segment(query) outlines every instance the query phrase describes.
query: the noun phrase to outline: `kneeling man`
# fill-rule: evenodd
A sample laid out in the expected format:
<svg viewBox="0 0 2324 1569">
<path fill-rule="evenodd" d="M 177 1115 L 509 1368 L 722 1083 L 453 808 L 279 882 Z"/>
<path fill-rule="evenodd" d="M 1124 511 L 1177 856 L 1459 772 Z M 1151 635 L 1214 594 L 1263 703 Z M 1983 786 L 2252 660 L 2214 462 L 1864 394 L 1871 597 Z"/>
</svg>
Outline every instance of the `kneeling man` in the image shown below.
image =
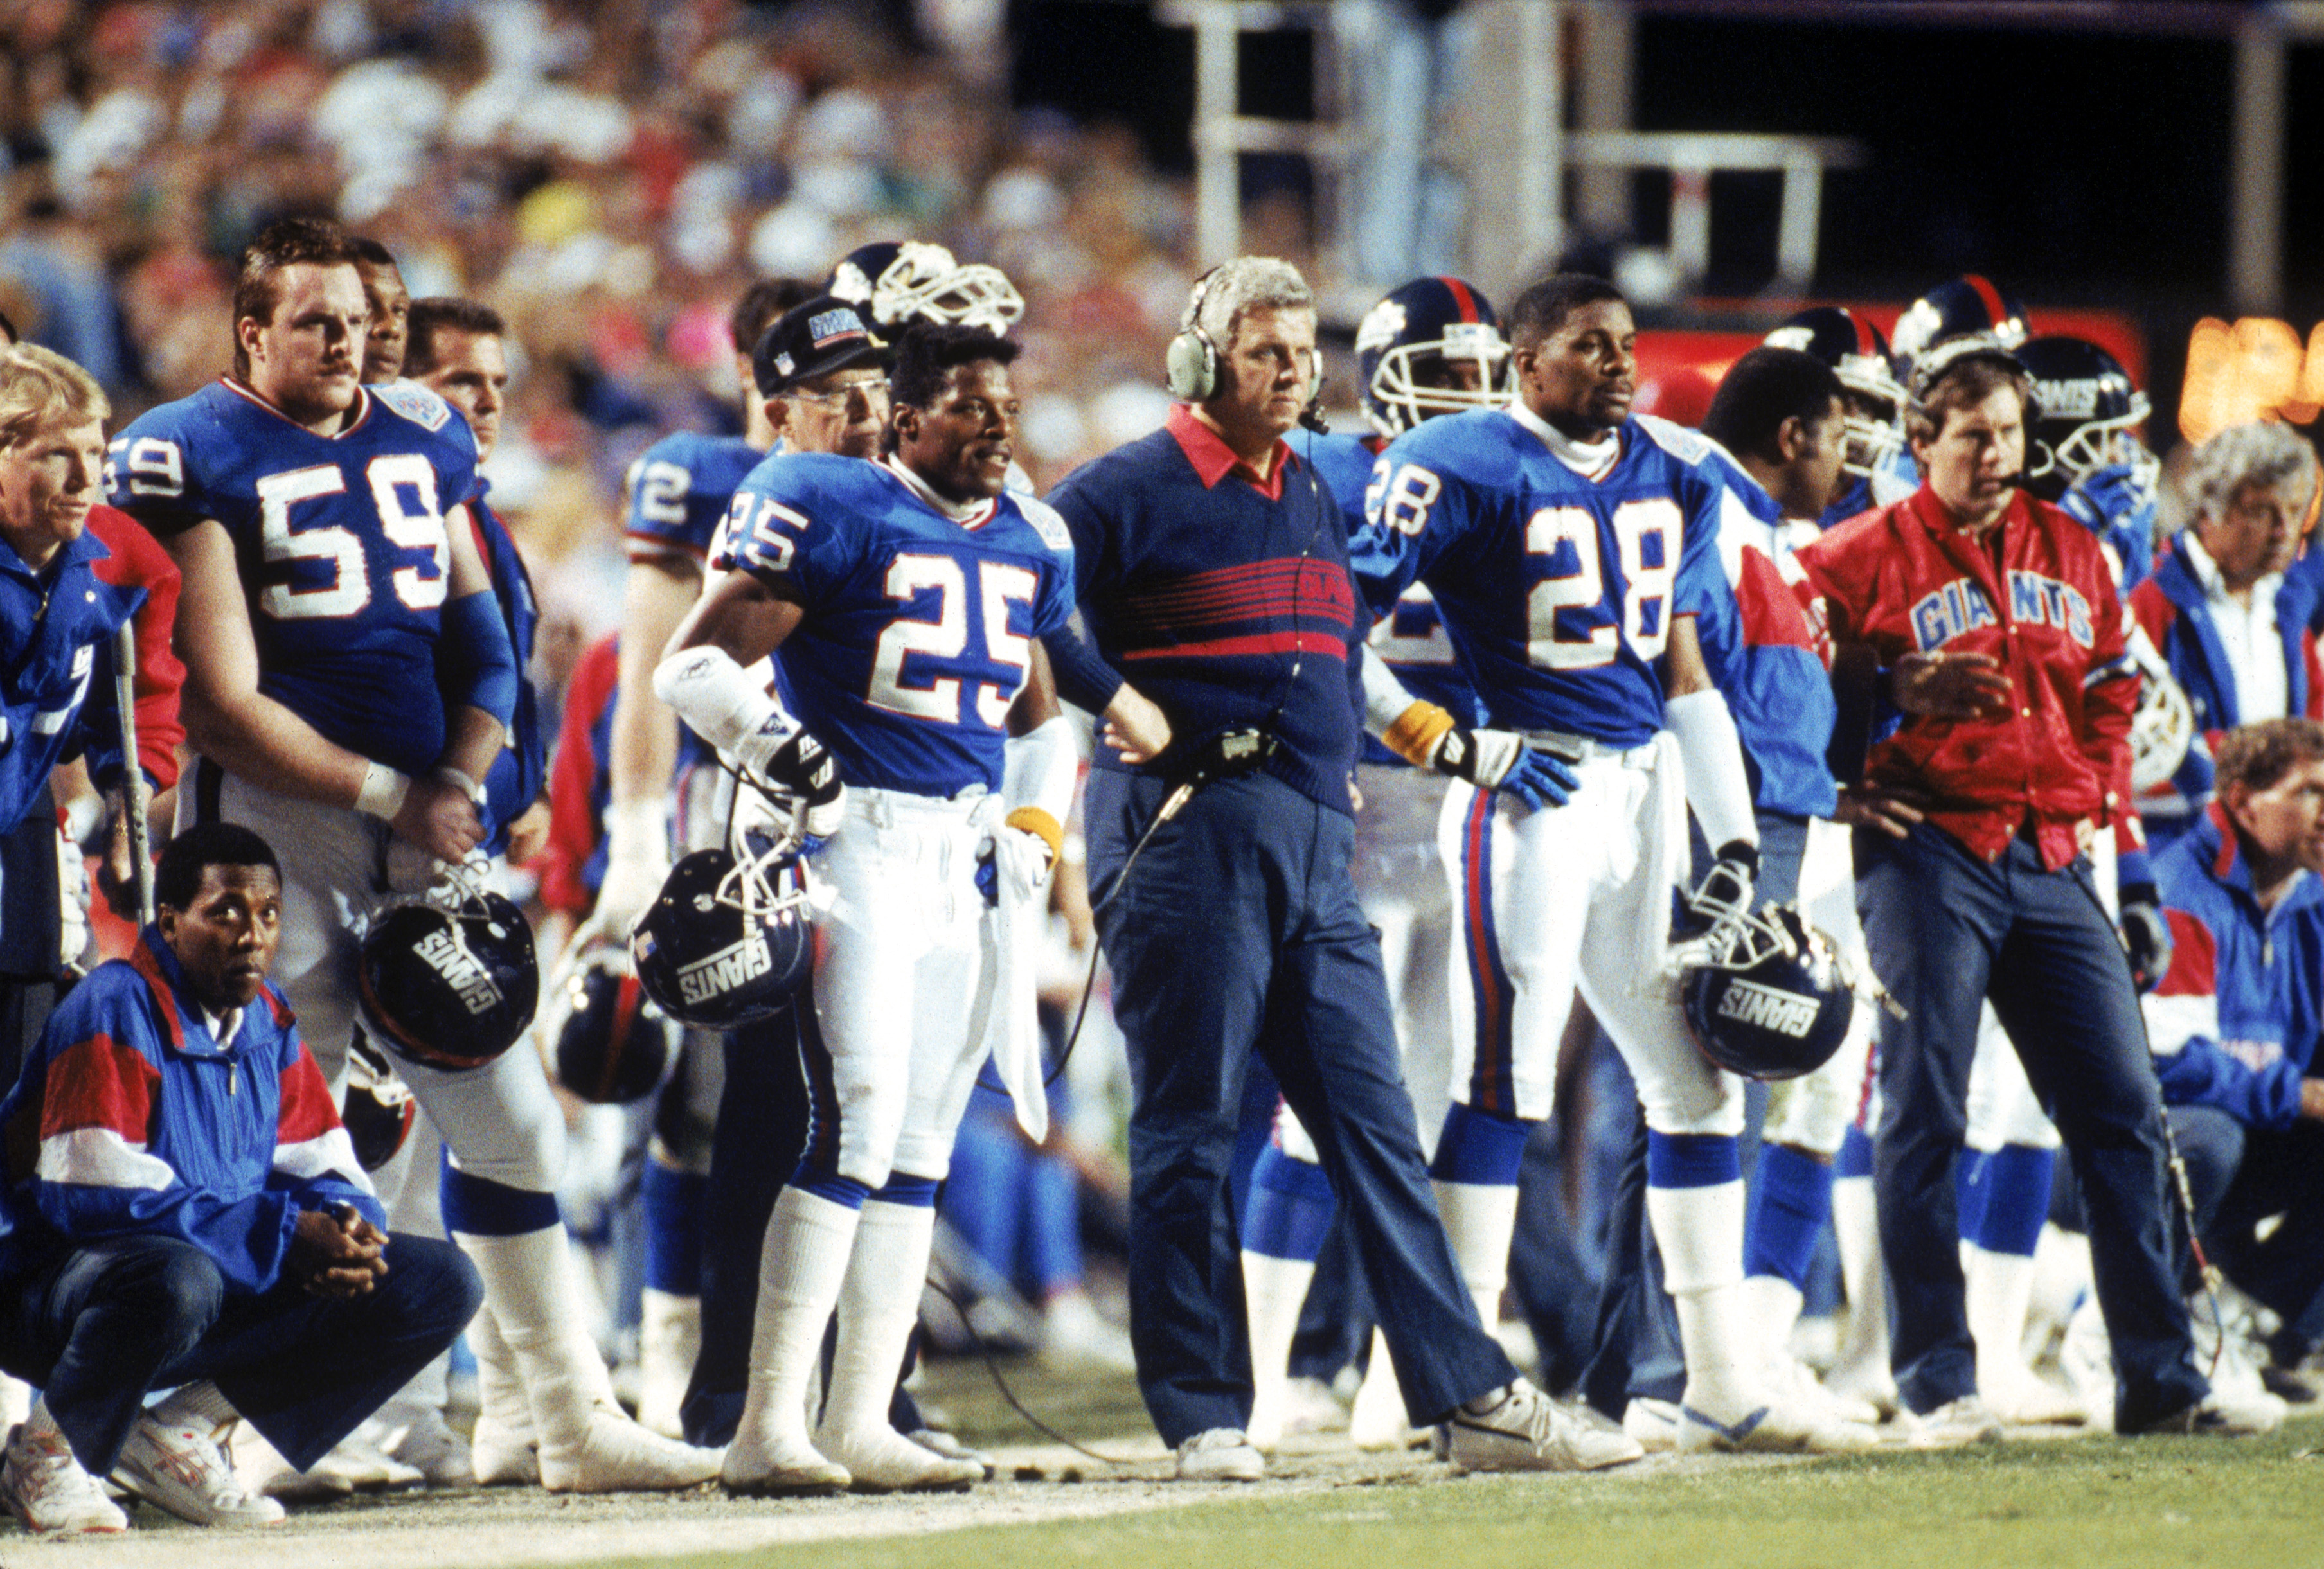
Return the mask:
<svg viewBox="0 0 2324 1569">
<path fill-rule="evenodd" d="M 58 1007 L 0 1115 L 9 1170 L 0 1215 L 0 1364 L 45 1391 L 0 1459 L 0 1499 L 35 1533 L 121 1530 L 127 1522 L 95 1479 L 105 1475 L 176 1516 L 201 1524 L 264 1524 L 282 1518 L 279 1503 L 242 1491 L 219 1447 L 227 1427 L 246 1418 L 296 1467 L 310 1465 L 446 1347 L 474 1315 L 482 1295 L 475 1268 L 448 1243 L 382 1233 L 383 1216 L 286 1004 L 265 981 L 280 933 L 281 881 L 273 851 L 247 828 L 213 821 L 177 836 L 159 860 L 157 913 L 129 959 L 103 964 Z M 176 1390 L 148 1410 L 149 1392 Z"/>
</svg>

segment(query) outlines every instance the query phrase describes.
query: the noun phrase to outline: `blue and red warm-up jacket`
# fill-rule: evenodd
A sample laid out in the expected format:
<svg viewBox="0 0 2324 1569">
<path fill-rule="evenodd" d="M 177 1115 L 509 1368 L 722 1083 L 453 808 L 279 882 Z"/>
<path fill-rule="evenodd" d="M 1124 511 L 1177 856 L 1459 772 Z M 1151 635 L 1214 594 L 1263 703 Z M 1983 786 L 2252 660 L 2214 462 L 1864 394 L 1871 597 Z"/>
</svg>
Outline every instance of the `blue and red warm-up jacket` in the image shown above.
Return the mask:
<svg viewBox="0 0 2324 1569">
<path fill-rule="evenodd" d="M 269 986 L 244 1011 L 233 1039 L 221 1046 L 156 928 L 146 927 L 131 959 L 102 964 L 58 1006 L 0 1111 L 8 1165 L 6 1191 L 0 1198 L 0 1262 L 134 1234 L 162 1237 L 196 1245 L 217 1265 L 230 1291 L 260 1294 L 276 1285 L 300 1213 L 348 1203 L 383 1229 L 386 1216 L 363 1172 L 318 1065 L 300 1040 L 288 1005 Z"/>
<path fill-rule="evenodd" d="M 2196 822 L 2213 788 L 2212 747 L 2219 736 L 2255 717 L 2245 714 L 2203 587 L 2181 535 L 2157 559 L 2154 571 L 2129 593 L 2129 608 L 2163 656 L 2190 704 L 2199 738 L 2168 783 L 2141 793 L 2137 806 L 2157 844 L 2168 842 Z M 2317 610 L 2317 589 L 2310 573 L 2288 573 L 2274 599 L 2285 666 L 2288 714 L 2324 720 L 2324 671 L 2310 621 Z"/>
<path fill-rule="evenodd" d="M 2172 963 L 2158 987 L 2144 999 L 2149 1039 L 2165 1103 L 2214 1106 L 2252 1127 L 2289 1128 L 2299 1115 L 2301 1081 L 2313 1066 L 2319 1034 L 2324 1032 L 2324 882 L 2304 871 L 2270 910 L 2261 910 L 2235 831 L 2215 803 L 2170 849 L 2155 857 L 2153 867 L 2174 940 Z"/>
</svg>

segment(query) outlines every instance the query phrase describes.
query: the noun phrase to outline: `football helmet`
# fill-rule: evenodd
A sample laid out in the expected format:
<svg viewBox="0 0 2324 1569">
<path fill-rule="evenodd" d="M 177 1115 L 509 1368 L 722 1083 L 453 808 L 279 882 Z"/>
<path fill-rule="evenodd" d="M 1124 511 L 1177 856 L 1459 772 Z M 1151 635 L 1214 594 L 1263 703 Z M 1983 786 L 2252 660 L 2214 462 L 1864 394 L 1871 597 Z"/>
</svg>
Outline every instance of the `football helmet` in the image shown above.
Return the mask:
<svg viewBox="0 0 2324 1569">
<path fill-rule="evenodd" d="M 1932 289 L 1914 302 L 1901 314 L 1892 335 L 1892 350 L 1908 366 L 1939 341 L 1963 335 L 1980 333 L 1992 335 L 2005 349 L 2014 349 L 2026 341 L 2030 332 L 2024 306 L 1981 274 L 1968 273 Z"/>
<path fill-rule="evenodd" d="M 1679 974 L 1683 1008 L 1701 1050 L 1717 1066 L 1755 1079 L 1779 1080 L 1813 1072 L 1838 1051 L 1849 1029 L 1858 999 L 1831 940 L 1806 922 L 1795 904 L 1769 902 L 1754 913 L 1723 919 L 1682 959 Z"/>
<path fill-rule="evenodd" d="M 341 1107 L 341 1120 L 364 1171 L 375 1171 L 387 1164 L 401 1150 L 416 1123 L 417 1103 L 380 1050 L 373 1045 L 360 1023 L 353 1029 L 347 1062 L 347 1081 Z"/>
<path fill-rule="evenodd" d="M 1881 463 L 1903 450 L 1901 417 L 1905 390 L 1897 378 L 1886 340 L 1873 322 L 1842 307 L 1816 307 L 1795 314 L 1762 340 L 1768 346 L 1795 350 L 1819 359 L 1835 372 L 1846 392 L 1846 445 L 1842 466 L 1848 473 L 1868 479 Z"/>
<path fill-rule="evenodd" d="M 2150 400 L 2110 353 L 2092 342 L 2067 335 L 2047 335 L 2028 340 L 2016 352 L 2032 380 L 2039 412 L 2030 433 L 2026 488 L 2043 500 L 2057 500 L 2068 488 L 2109 467 L 2128 465 L 2145 493 L 2154 494 L 2161 465 L 2135 432 L 2152 414 Z"/>
<path fill-rule="evenodd" d="M 745 837 L 742 857 L 723 847 L 696 851 L 679 860 L 632 935 L 631 954 L 639 983 L 665 1014 L 687 1024 L 724 1030 L 775 1015 L 807 976 L 813 961 L 805 876 L 798 860 L 796 835 L 775 840 L 752 832 Z"/>
<path fill-rule="evenodd" d="M 643 991 L 626 948 L 615 942 L 592 941 L 551 989 L 541 1033 L 552 1043 L 557 1080 L 582 1100 L 595 1104 L 629 1105 L 659 1089 L 678 1060 L 679 1028 Z"/>
<path fill-rule="evenodd" d="M 1489 300 L 1472 286 L 1452 276 L 1417 278 L 1388 294 L 1364 317 L 1354 340 L 1366 417 L 1379 434 L 1390 438 L 1437 414 L 1508 406 L 1514 390 L 1509 352 Z M 1442 385 L 1434 378 L 1448 378 L 1452 360 L 1471 362 L 1477 367 L 1475 388 Z"/>
<path fill-rule="evenodd" d="M 836 264 L 824 292 L 858 307 L 870 319 L 874 331 L 890 339 L 914 320 L 984 327 L 1002 335 L 1025 314 L 1023 298 L 1000 269 L 985 263 L 960 263 L 949 250 L 936 243 L 881 242 L 859 247 Z"/>
<path fill-rule="evenodd" d="M 539 986 L 538 967 L 530 927 L 512 901 L 484 887 L 471 870 L 458 867 L 425 895 L 391 905 L 371 919 L 361 945 L 358 991 L 365 1028 L 388 1051 L 407 1060 L 441 1069 L 468 1069 L 493 1060 L 515 1042 L 535 1016 Z"/>
<path fill-rule="evenodd" d="M 2126 650 L 2138 667 L 2141 680 L 2140 695 L 2133 718 L 2129 738 L 2132 752 L 2132 781 L 2135 792 L 2142 793 L 2160 787 L 2174 776 L 2195 742 L 2196 724 L 2190 702 L 2142 625 L 2132 619 L 2126 635 Z"/>
</svg>

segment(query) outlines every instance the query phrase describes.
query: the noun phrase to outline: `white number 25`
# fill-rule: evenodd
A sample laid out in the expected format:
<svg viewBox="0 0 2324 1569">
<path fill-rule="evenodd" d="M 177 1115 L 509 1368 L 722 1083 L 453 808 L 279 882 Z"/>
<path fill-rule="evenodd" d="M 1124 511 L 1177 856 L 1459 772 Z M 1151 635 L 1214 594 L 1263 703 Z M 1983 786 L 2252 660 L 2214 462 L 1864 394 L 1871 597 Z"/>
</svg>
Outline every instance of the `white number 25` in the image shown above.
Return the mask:
<svg viewBox="0 0 2324 1569">
<path fill-rule="evenodd" d="M 866 699 L 874 706 L 918 719 L 964 724 L 961 676 L 931 675 L 924 684 L 906 684 L 904 665 L 911 655 L 941 661 L 961 659 L 969 643 L 967 586 L 963 564 L 951 555 L 906 553 L 896 556 L 886 577 L 885 592 L 902 603 L 930 589 L 937 591 L 934 619 L 899 618 L 888 627 L 878 641 Z M 1030 659 L 1029 638 L 1010 631 L 1009 603 L 1034 603 L 1038 580 L 1029 568 L 989 561 L 979 564 L 980 610 L 988 662 L 1014 668 L 1019 675 L 1007 686 L 972 681 L 975 717 L 991 729 L 1001 729 Z"/>
</svg>

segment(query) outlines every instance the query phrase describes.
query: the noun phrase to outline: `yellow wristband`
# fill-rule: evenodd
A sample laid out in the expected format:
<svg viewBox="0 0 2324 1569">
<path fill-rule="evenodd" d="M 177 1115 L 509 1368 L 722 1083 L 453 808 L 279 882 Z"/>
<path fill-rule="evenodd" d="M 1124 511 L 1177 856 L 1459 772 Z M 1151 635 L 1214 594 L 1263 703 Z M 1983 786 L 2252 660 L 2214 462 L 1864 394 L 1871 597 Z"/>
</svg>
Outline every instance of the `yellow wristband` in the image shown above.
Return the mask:
<svg viewBox="0 0 2324 1569">
<path fill-rule="evenodd" d="M 1063 828 L 1055 816 L 1046 810 L 1037 806 L 1022 806 L 1010 811 L 1004 821 L 1006 826 L 1034 834 L 1048 846 L 1053 865 L 1061 858 L 1064 838 Z"/>
<path fill-rule="evenodd" d="M 1455 727 L 1454 718 L 1442 707 L 1424 702 L 1414 702 L 1379 737 L 1384 744 L 1416 766 L 1426 766 L 1440 739 Z"/>
</svg>

